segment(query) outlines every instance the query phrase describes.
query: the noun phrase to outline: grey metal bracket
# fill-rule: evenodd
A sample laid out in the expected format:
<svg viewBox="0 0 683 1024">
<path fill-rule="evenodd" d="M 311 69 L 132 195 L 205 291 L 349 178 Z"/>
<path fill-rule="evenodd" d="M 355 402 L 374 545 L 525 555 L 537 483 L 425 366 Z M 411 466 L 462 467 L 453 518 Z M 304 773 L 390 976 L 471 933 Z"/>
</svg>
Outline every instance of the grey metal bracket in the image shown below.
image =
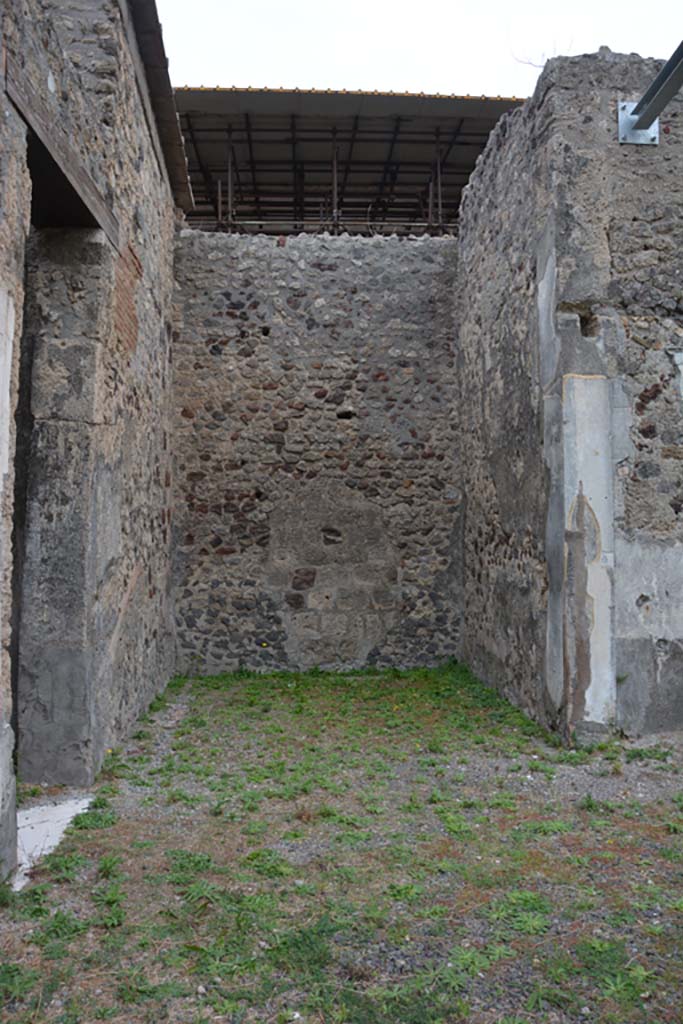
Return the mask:
<svg viewBox="0 0 683 1024">
<path fill-rule="evenodd" d="M 649 127 L 640 129 L 633 127 L 639 119 L 639 115 L 634 112 L 638 102 L 618 101 L 618 135 L 620 144 L 655 145 L 659 144 L 659 119 L 655 118 Z"/>
<path fill-rule="evenodd" d="M 618 100 L 618 120 L 619 140 L 620 144 L 657 145 L 659 140 L 659 130 L 658 117 L 672 98 L 676 95 L 683 85 L 683 42 L 681 42 L 671 58 L 667 61 L 640 100 L 636 103 Z"/>
</svg>

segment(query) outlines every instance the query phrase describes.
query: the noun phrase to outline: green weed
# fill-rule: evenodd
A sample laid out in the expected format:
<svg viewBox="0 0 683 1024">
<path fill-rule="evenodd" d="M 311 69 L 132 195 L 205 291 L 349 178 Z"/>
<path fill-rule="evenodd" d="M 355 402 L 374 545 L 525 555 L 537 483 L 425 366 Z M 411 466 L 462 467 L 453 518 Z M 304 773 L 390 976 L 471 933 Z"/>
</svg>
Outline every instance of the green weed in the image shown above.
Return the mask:
<svg viewBox="0 0 683 1024">
<path fill-rule="evenodd" d="M 22 999 L 31 992 L 38 982 L 40 977 L 40 972 L 36 970 L 25 968 L 18 964 L 4 962 L 0 964 L 0 999 L 5 1003 Z"/>
<path fill-rule="evenodd" d="M 274 851 L 265 848 L 253 852 L 244 858 L 243 863 L 257 874 L 263 877 L 272 879 L 289 877 L 292 873 L 292 869 L 290 864 L 282 857 Z"/>
</svg>

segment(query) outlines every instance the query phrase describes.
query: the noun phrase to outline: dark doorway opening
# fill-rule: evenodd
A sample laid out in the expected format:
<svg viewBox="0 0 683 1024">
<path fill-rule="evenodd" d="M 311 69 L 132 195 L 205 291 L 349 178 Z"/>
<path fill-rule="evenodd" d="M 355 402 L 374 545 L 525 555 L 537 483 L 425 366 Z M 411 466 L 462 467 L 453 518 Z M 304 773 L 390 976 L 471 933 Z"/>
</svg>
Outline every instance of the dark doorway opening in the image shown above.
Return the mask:
<svg viewBox="0 0 683 1024">
<path fill-rule="evenodd" d="M 32 183 L 31 222 L 34 228 L 53 228 L 98 227 L 97 221 L 36 134 L 29 128 L 28 135 L 27 160 Z"/>
</svg>

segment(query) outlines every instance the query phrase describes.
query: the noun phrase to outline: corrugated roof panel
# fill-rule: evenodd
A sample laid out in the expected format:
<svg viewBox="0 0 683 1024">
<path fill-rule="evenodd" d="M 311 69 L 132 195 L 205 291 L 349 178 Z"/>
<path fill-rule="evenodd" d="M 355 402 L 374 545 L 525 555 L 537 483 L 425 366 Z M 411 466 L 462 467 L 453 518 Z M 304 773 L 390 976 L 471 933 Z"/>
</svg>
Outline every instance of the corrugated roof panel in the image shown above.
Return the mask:
<svg viewBox="0 0 683 1024">
<path fill-rule="evenodd" d="M 462 191 L 498 117 L 522 103 L 514 99 L 348 91 L 219 88 L 181 88 L 175 94 L 186 143 L 197 208 L 194 218 L 220 229 L 261 230 L 274 233 L 319 229 L 402 232 L 451 230 L 455 224 Z"/>
</svg>

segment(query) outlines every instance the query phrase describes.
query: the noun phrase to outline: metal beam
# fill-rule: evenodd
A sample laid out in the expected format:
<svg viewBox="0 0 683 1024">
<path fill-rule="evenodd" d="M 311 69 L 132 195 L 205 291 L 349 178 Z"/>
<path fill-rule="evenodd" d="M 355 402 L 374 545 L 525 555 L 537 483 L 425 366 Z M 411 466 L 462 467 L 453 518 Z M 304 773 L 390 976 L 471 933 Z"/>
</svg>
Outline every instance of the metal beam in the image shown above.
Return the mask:
<svg viewBox="0 0 683 1024">
<path fill-rule="evenodd" d="M 444 170 L 453 147 L 459 138 L 464 121 L 462 117 L 454 130 L 442 158 L 442 171 Z"/>
<path fill-rule="evenodd" d="M 291 183 L 287 183 L 286 187 L 282 185 L 268 194 L 261 193 L 262 213 L 266 216 L 268 211 L 274 206 L 287 205 L 291 214 Z M 364 206 L 374 198 L 374 192 L 365 190 L 349 191 L 347 198 L 347 208 L 349 212 L 353 206 Z M 393 202 L 396 206 L 401 205 L 415 207 L 415 194 L 413 190 L 397 188 L 393 195 Z M 329 197 L 329 186 L 325 187 L 320 186 L 317 190 L 309 190 L 305 200 L 305 205 L 317 204 L 321 198 Z M 212 203 L 200 196 L 198 200 L 198 206 L 212 207 Z M 453 208 L 457 205 L 454 198 L 444 203 L 444 207 Z M 391 210 L 386 217 L 391 218 Z"/>
<path fill-rule="evenodd" d="M 400 116 L 396 118 L 386 158 L 385 157 L 383 173 L 377 196 L 378 200 L 382 198 L 387 179 L 389 174 L 389 170 L 396 142 L 399 134 L 402 118 Z"/>
<path fill-rule="evenodd" d="M 234 184 L 233 161 L 232 126 L 228 124 L 228 229 L 231 233 L 234 219 Z"/>
<path fill-rule="evenodd" d="M 650 127 L 665 107 L 681 88 L 683 84 L 683 42 L 681 42 L 674 53 L 661 70 L 643 96 L 633 109 L 632 114 L 636 118 L 631 130 L 642 130 Z"/>
<path fill-rule="evenodd" d="M 193 126 L 189 114 L 185 114 L 189 137 L 195 152 L 196 161 L 203 178 L 207 194 L 211 201 L 218 220 L 218 211 L 214 194 L 213 183 L 210 174 L 203 161 L 195 135 Z"/>
<path fill-rule="evenodd" d="M 430 157 L 423 160 L 400 161 L 401 172 L 405 171 L 424 175 L 425 171 L 433 167 L 433 149 Z M 349 174 L 355 174 L 364 171 L 370 172 L 384 168 L 384 160 L 358 160 L 350 167 Z M 291 159 L 284 157 L 280 159 L 259 160 L 258 167 L 277 170 L 291 171 Z M 307 167 L 316 168 L 324 172 L 329 172 L 330 159 L 307 160 Z M 450 164 L 450 173 L 461 173 L 468 176 L 474 168 L 474 162 L 467 165 Z M 207 165 L 212 173 L 220 173 L 225 171 L 225 163 Z"/>
<path fill-rule="evenodd" d="M 230 126 L 229 140 L 235 184 L 237 185 L 238 197 L 238 203 L 244 203 L 244 191 L 234 144 L 234 129 Z"/>
<path fill-rule="evenodd" d="M 254 155 L 250 117 L 247 112 L 245 115 L 245 122 L 249 155 L 253 192 L 256 209 L 256 216 L 260 217 L 260 199 L 256 176 L 256 171 Z"/>
<path fill-rule="evenodd" d="M 333 130 L 332 153 L 332 220 L 335 227 L 339 219 L 338 198 L 338 150 L 336 138 L 336 129 Z"/>
<path fill-rule="evenodd" d="M 291 157 L 292 179 L 292 196 L 293 218 L 295 224 L 298 216 L 299 199 L 297 186 L 298 180 L 296 126 L 296 116 L 292 113 L 290 122 L 291 132 Z"/>
<path fill-rule="evenodd" d="M 343 212 L 344 201 L 349 173 L 359 124 L 359 116 L 355 115 L 354 121 L 349 142 L 349 147 L 344 170 L 344 174 L 341 187 L 339 205 Z"/>
<path fill-rule="evenodd" d="M 442 187 L 441 164 L 440 139 L 440 131 L 438 126 L 435 133 L 435 151 L 436 173 L 437 210 L 438 223 L 440 227 L 442 223 L 443 206 L 442 201 Z"/>
<path fill-rule="evenodd" d="M 314 128 L 302 126 L 300 122 L 297 126 L 297 136 L 300 141 L 328 141 L 332 135 L 331 128 Z M 377 129 L 358 128 L 359 140 L 380 143 L 388 142 L 393 134 L 394 126 L 390 125 L 385 130 Z M 256 135 L 279 136 L 279 138 L 268 140 L 273 143 L 289 144 L 291 137 L 283 127 L 274 128 L 261 125 L 252 125 L 252 130 Z M 404 128 L 400 141 L 429 145 L 433 139 L 433 129 L 422 131 Z M 198 136 L 220 134 L 223 129 L 197 123 L 196 117 L 204 117 L 200 114 L 195 116 L 194 128 Z M 479 140 L 487 139 L 493 127 L 493 122 L 490 129 L 482 131 L 467 130 L 462 132 L 463 137 Z M 348 129 L 339 128 L 337 134 L 339 143 L 349 142 L 353 134 L 353 126 Z M 246 131 L 241 131 L 246 141 Z M 481 147 L 481 142 L 471 144 Z M 466 119 L 460 118 L 459 125 Z M 236 129 L 236 134 L 241 130 Z"/>
</svg>

